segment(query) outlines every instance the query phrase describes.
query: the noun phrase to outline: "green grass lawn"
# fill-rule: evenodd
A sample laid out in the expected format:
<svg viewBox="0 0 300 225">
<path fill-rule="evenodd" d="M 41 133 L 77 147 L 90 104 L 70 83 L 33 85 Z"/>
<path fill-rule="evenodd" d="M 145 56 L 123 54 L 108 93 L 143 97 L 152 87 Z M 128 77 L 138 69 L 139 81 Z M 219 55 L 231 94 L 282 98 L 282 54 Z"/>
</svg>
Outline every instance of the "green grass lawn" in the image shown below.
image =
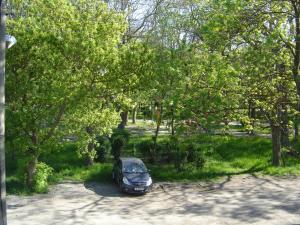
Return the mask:
<svg viewBox="0 0 300 225">
<path fill-rule="evenodd" d="M 188 181 L 209 180 L 228 175 L 233 175 L 251 173 L 259 173 L 273 175 L 300 175 L 300 161 L 293 158 L 285 158 L 285 166 L 277 168 L 271 166 L 271 140 L 259 137 L 237 137 L 216 135 L 212 136 L 204 135 L 198 136 L 182 137 L 179 142 L 186 143 L 194 143 L 200 146 L 201 151 L 205 151 L 205 156 L 206 162 L 204 168 L 198 169 L 188 165 L 184 171 L 180 172 L 176 171 L 173 163 L 167 164 L 158 163 L 156 164 L 146 164 L 150 169 L 154 181 Z M 68 144 L 58 152 L 42 156 L 40 160 L 46 163 L 54 169 L 53 175 L 50 178 L 50 183 L 54 184 L 63 180 L 92 181 L 111 182 L 112 159 L 110 158 L 107 163 L 96 163 L 92 166 L 88 167 L 84 166 L 84 161 L 77 156 L 75 144 Z M 17 171 L 10 164 L 15 162 L 10 161 L 10 156 L 7 156 L 7 191 L 11 194 L 24 194 L 28 193 L 24 187 L 24 183 L 19 178 Z M 142 157 L 141 153 L 136 149 L 137 144 L 144 140 L 150 140 L 151 136 L 143 137 L 132 137 L 124 151 L 124 155 L 131 156 Z M 168 136 L 160 136 L 158 142 L 164 142 L 168 140 Z"/>
<path fill-rule="evenodd" d="M 194 167 L 188 168 L 185 171 L 178 173 L 175 169 L 173 165 L 168 165 L 160 166 L 154 165 L 150 166 L 154 179 L 161 181 L 187 181 L 208 180 L 217 178 L 222 176 L 231 175 L 246 174 L 259 173 L 267 175 L 300 175 L 300 161 L 293 158 L 285 158 L 285 166 L 278 168 L 271 166 L 271 140 L 258 137 L 243 137 L 241 138 L 229 136 L 203 136 L 199 137 L 188 138 L 184 141 L 198 142 L 204 149 L 208 149 L 206 156 L 206 163 L 203 169 L 195 169 Z"/>
</svg>

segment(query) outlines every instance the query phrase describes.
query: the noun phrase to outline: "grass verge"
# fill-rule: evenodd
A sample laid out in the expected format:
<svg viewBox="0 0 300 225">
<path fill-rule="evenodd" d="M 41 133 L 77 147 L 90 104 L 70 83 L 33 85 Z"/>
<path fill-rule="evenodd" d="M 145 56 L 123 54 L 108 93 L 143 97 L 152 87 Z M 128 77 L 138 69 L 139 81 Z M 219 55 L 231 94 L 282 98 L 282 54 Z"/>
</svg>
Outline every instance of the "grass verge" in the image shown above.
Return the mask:
<svg viewBox="0 0 300 225">
<path fill-rule="evenodd" d="M 272 149 L 271 140 L 259 137 L 239 137 L 215 135 L 214 136 L 202 135 L 200 136 L 182 137 L 179 142 L 197 144 L 205 154 L 206 162 L 204 168 L 200 169 L 188 165 L 184 171 L 177 172 L 173 164 L 146 164 L 150 169 L 154 181 L 182 181 L 189 182 L 201 180 L 212 180 L 223 176 L 256 173 L 279 176 L 292 175 L 300 175 L 300 160 L 291 157 L 285 158 L 285 166 L 279 168 L 271 166 L 271 155 Z M 41 161 L 45 162 L 55 170 L 50 178 L 50 184 L 54 184 L 63 180 L 88 181 L 111 182 L 112 162 L 102 163 L 96 163 L 92 166 L 88 167 L 84 166 L 83 160 L 78 157 L 76 153 L 76 146 L 73 144 L 67 144 L 59 153 L 44 155 L 41 157 Z M 28 194 L 29 192 L 24 186 L 24 182 L 19 178 L 17 171 L 8 165 L 7 186 L 7 190 L 9 194 Z M 124 152 L 125 155 L 130 156 L 143 157 L 136 147 L 141 141 L 152 139 L 150 135 L 144 137 L 132 137 Z M 160 136 L 158 142 L 164 142 L 168 140 L 168 136 Z M 13 163 L 13 162 L 7 159 L 7 163 Z"/>
</svg>

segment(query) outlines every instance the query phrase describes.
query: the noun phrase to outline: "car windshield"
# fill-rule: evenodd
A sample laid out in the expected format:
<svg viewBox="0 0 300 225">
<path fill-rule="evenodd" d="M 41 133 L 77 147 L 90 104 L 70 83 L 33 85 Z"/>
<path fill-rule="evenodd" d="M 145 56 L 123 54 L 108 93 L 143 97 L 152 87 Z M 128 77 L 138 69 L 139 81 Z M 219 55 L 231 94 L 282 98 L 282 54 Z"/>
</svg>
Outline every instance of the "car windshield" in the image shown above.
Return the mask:
<svg viewBox="0 0 300 225">
<path fill-rule="evenodd" d="M 142 162 L 126 162 L 124 165 L 123 170 L 124 172 L 129 173 L 143 173 L 147 172 L 147 170 L 145 166 Z"/>
</svg>

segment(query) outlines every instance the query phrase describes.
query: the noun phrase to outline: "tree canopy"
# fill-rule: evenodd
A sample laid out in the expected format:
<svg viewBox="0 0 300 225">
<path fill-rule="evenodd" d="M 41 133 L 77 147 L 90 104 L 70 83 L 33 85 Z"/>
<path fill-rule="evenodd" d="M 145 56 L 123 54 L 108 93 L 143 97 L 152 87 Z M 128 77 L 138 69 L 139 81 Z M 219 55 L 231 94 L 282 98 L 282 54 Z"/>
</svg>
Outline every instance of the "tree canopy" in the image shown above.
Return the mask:
<svg viewBox="0 0 300 225">
<path fill-rule="evenodd" d="M 297 139 L 300 89 L 299 67 L 300 63 L 300 2 L 295 0 L 283 1 L 265 1 L 255 0 L 247 1 L 209 0 L 173 1 L 167 0 L 145 1 L 131 0 L 123 1 L 67 0 L 36 0 L 32 1 L 14 0 L 8 6 L 9 13 L 8 30 L 17 37 L 18 43 L 14 49 L 7 54 L 7 134 L 8 145 L 13 149 L 23 152 L 27 170 L 29 186 L 32 181 L 37 163 L 41 153 L 61 144 L 65 137 L 75 137 L 82 156 L 86 157 L 92 162 L 95 156 L 96 139 L 100 135 L 110 135 L 113 128 L 126 126 L 128 112 L 135 114 L 140 104 L 149 108 L 156 123 L 155 146 L 161 124 L 165 120 L 171 123 L 172 135 L 179 134 L 185 121 L 195 124 L 195 130 L 200 133 L 213 133 L 220 124 L 227 126 L 232 121 L 241 121 L 251 133 L 256 122 L 268 123 L 271 128 L 273 147 L 273 165 L 280 166 L 281 147 L 289 147 L 289 135 L 293 124 Z"/>
</svg>

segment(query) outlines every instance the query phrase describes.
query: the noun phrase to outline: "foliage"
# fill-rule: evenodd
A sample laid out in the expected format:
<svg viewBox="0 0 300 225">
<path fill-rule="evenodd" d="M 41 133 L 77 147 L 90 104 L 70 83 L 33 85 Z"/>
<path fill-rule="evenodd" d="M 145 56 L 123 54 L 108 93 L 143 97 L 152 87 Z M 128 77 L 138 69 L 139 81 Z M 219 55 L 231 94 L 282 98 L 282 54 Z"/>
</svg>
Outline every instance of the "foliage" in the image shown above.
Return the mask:
<svg viewBox="0 0 300 225">
<path fill-rule="evenodd" d="M 39 193 L 44 193 L 48 191 L 48 181 L 53 172 L 53 168 L 42 162 L 39 162 L 37 165 L 35 174 L 34 181 L 33 191 Z"/>
<path fill-rule="evenodd" d="M 119 136 L 115 136 L 112 140 L 112 145 L 111 143 L 112 149 L 112 154 L 115 160 L 118 160 L 122 154 L 122 150 L 123 150 L 126 144 L 126 139 L 121 135 L 117 135 Z"/>
<path fill-rule="evenodd" d="M 97 162 L 101 162 L 102 163 L 106 161 L 107 157 L 111 150 L 111 144 L 109 138 L 105 136 L 98 136 L 97 138 L 96 136 L 97 143 L 97 147 L 95 149 L 97 153 L 96 160 Z"/>
<path fill-rule="evenodd" d="M 11 11 L 7 25 L 8 31 L 18 37 L 18 43 L 12 50 L 7 52 L 7 96 L 6 119 L 7 127 L 6 140 L 8 153 L 19 158 L 18 168 L 24 174 L 24 165 L 34 164 L 44 157 L 54 152 L 63 158 L 64 152 L 60 152 L 69 136 L 74 142 L 76 151 L 91 164 L 94 159 L 104 162 L 109 151 L 117 158 L 124 153 L 124 149 L 134 149 L 134 154 L 141 155 L 151 162 L 170 163 L 175 164 L 175 175 L 167 174 L 176 178 L 179 170 L 188 177 L 193 175 L 197 177 L 235 173 L 259 169 L 273 173 L 273 168 L 266 170 L 272 157 L 274 165 L 280 165 L 281 144 L 288 143 L 293 129 L 296 133 L 300 91 L 300 62 L 299 43 L 300 26 L 298 22 L 300 6 L 296 1 L 265 1 L 261 0 L 237 1 L 201 1 L 197 0 L 185 1 L 173 0 L 155 1 L 151 4 L 141 6 L 130 1 L 125 4 L 119 2 L 84 0 L 77 1 L 61 0 L 48 1 L 44 0 L 25 1 L 13 0 L 10 4 Z M 113 130 L 121 120 L 121 125 L 125 128 L 128 112 L 134 109 L 144 111 L 156 126 L 154 139 L 145 138 L 142 142 L 130 145 L 129 133 L 125 130 Z M 260 132 L 258 123 L 270 128 L 272 137 L 272 155 L 269 141 L 253 139 L 236 139 L 230 136 L 232 121 L 241 121 L 248 133 Z M 172 131 L 171 140 L 158 134 L 166 122 Z M 111 135 L 110 143 L 96 138 Z M 227 134 L 229 136 L 204 136 L 213 133 Z M 147 14 L 133 20 L 136 12 Z M 77 159 L 78 166 L 83 164 L 83 159 Z M 298 149 L 298 143 L 292 143 L 291 147 Z M 155 9 L 150 13 L 144 8 L 151 8 Z M 50 162 L 54 169 L 56 162 Z"/>
<path fill-rule="evenodd" d="M 192 142 L 188 142 L 182 141 L 184 142 L 179 145 L 179 144 L 176 145 L 178 146 L 174 148 L 174 165 L 176 169 L 178 172 L 183 171 L 187 169 L 187 166 L 191 166 L 197 168 L 197 169 L 201 169 L 204 167 L 206 159 L 205 160 L 204 150 L 201 145 Z"/>
<path fill-rule="evenodd" d="M 194 144 L 191 143 L 186 146 L 185 150 L 187 153 L 187 162 L 196 164 L 195 165 L 195 167 L 199 169 L 204 167 L 205 163 L 205 157 L 203 149 L 195 144 Z"/>
<path fill-rule="evenodd" d="M 71 124 L 76 121 L 82 125 L 77 128 L 78 129 L 74 128 L 66 130 L 67 124 L 63 130 L 65 135 L 76 135 L 77 139 L 76 142 L 78 146 L 78 152 L 80 156 L 88 159 L 92 161 L 97 157 L 97 149 L 101 148 L 101 144 L 97 140 L 98 135 L 103 135 L 107 136 L 113 132 L 113 127 L 115 127 L 119 121 L 118 115 L 112 107 L 101 110 L 101 107 L 99 103 L 95 104 L 96 107 L 94 109 L 86 112 L 92 114 L 90 116 L 82 117 L 78 116 L 81 114 L 73 114 L 70 120 L 73 120 L 68 124 L 72 125 Z M 91 103 L 87 103 L 85 110 L 89 110 Z M 80 113 L 83 112 L 79 110 Z M 65 119 L 64 123 L 67 121 Z"/>
<path fill-rule="evenodd" d="M 140 152 L 142 156 L 146 161 L 150 161 L 151 162 L 155 161 L 156 156 L 154 154 L 154 145 L 153 140 L 145 140 L 139 143 L 138 143 L 136 147 L 139 152 Z"/>
<path fill-rule="evenodd" d="M 173 163 L 175 167 L 178 171 L 183 171 L 189 166 L 195 167 L 200 169 L 204 167 L 205 161 L 205 153 L 210 154 L 211 152 L 210 146 L 202 145 L 186 140 L 182 140 L 182 139 L 175 136 L 169 136 L 158 142 L 155 154 L 153 154 L 153 150 L 154 146 L 153 140 L 145 139 L 147 140 L 141 139 L 141 142 L 134 143 L 134 146 L 137 146 L 138 153 L 140 154 L 143 159 L 150 163 L 157 162 L 161 164 L 166 164 Z M 153 157 L 155 157 L 153 161 Z"/>
<path fill-rule="evenodd" d="M 180 172 L 185 170 L 185 166 L 187 162 L 187 159 L 188 153 L 180 148 L 178 148 L 174 151 L 173 155 L 174 153 L 173 159 L 174 157 L 174 166 L 177 172 Z"/>
<path fill-rule="evenodd" d="M 224 176 L 231 176 L 236 174 L 253 173 L 259 173 L 273 175 L 299 175 L 300 171 L 300 162 L 292 157 L 287 157 L 285 167 L 276 168 L 270 165 L 271 141 L 268 139 L 256 137 L 240 137 L 240 138 L 229 136 L 201 135 L 203 136 L 194 136 L 184 139 L 187 143 L 193 143 L 199 146 L 204 152 L 206 161 L 204 167 L 200 168 L 187 166 L 186 169 L 178 173 L 174 167 L 174 163 L 160 164 L 147 164 L 154 181 L 182 181 L 189 182 L 203 180 L 210 180 Z M 48 154 L 41 156 L 41 160 L 53 167 L 53 175 L 49 178 L 50 185 L 67 179 L 70 180 L 82 181 L 111 182 L 112 163 L 96 163 L 92 166 L 88 167 L 83 167 L 83 160 L 76 155 L 76 145 L 69 143 L 60 150 L 59 154 Z M 9 168 L 7 176 L 7 190 L 9 194 L 28 194 L 28 190 L 25 189 L 23 179 L 16 175 L 16 171 Z M 129 140 L 137 144 L 146 140 L 145 136 Z M 7 163 L 11 164 L 14 162 L 8 152 Z M 162 138 L 163 141 L 167 141 L 169 138 Z"/>
<path fill-rule="evenodd" d="M 172 142 L 171 140 L 168 140 L 164 141 L 160 141 L 158 144 L 159 153 L 160 157 L 160 162 L 163 163 L 170 163 L 173 159 L 173 154 L 174 150 L 176 150 L 178 143 L 176 142 Z"/>
<path fill-rule="evenodd" d="M 28 155 L 33 154 L 28 149 L 36 149 L 33 157 L 38 159 L 43 151 L 48 151 L 48 146 L 56 149 L 65 135 L 77 136 L 83 150 L 92 139 L 91 135 L 83 135 L 85 127 L 92 126 L 95 132 L 108 133 L 117 122 L 115 110 L 108 101 L 111 92 L 115 86 L 115 82 L 111 82 L 111 69 L 118 59 L 118 44 L 125 28 L 125 24 L 122 16 L 108 9 L 104 3 L 87 0 L 79 1 L 57 0 L 52 1 L 40 0 L 34 1 L 13 1 L 14 16 L 10 18 L 7 23 L 8 32 L 12 33 L 18 38 L 18 42 L 13 51 L 9 51 L 7 55 L 7 115 L 6 122 L 11 129 L 7 129 L 8 140 L 13 140 L 13 148 Z"/>
<path fill-rule="evenodd" d="M 116 160 L 122 155 L 122 153 L 130 139 L 130 134 L 127 130 L 123 129 L 114 129 L 113 134 L 112 134 L 110 139 L 111 145 L 111 153 L 114 157 L 115 161 Z"/>
<path fill-rule="evenodd" d="M 124 141 L 128 142 L 130 138 L 130 134 L 129 131 L 128 131 L 124 129 L 114 129 L 113 134 L 112 132 L 111 138 L 112 140 L 116 138 L 114 137 L 121 136 L 126 140 Z"/>
</svg>

